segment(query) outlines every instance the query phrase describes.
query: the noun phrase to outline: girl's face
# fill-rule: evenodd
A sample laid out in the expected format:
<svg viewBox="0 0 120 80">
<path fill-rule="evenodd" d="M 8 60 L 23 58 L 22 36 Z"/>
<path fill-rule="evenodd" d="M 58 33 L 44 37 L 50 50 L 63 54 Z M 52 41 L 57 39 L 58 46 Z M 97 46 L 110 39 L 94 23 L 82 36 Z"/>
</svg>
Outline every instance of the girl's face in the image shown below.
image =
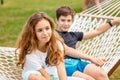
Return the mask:
<svg viewBox="0 0 120 80">
<path fill-rule="evenodd" d="M 40 20 L 37 24 L 36 23 L 35 30 L 36 36 L 40 43 L 41 44 L 46 44 L 48 41 L 49 43 L 49 41 L 51 37 L 52 31 L 50 23 L 45 19 Z"/>
</svg>

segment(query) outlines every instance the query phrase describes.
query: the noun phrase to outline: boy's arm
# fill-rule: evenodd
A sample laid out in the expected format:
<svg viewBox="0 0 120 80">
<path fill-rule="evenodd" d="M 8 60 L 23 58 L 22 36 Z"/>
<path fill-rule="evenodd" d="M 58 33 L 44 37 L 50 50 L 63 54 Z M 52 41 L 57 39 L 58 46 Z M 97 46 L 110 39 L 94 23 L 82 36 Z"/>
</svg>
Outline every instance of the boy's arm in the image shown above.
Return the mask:
<svg viewBox="0 0 120 80">
<path fill-rule="evenodd" d="M 89 39 L 101 34 L 108 30 L 110 27 L 111 29 L 111 25 L 108 23 L 105 24 L 98 27 L 94 30 L 93 31 L 84 33 L 83 38 L 83 40 Z M 111 19 L 111 24 L 114 25 L 118 24 L 119 22 L 120 24 L 120 17 L 118 17 L 116 18 L 112 20 Z"/>
<path fill-rule="evenodd" d="M 104 64 L 105 60 L 106 59 L 95 58 L 91 56 L 84 54 L 80 53 L 76 50 L 67 46 L 66 44 L 65 46 L 65 55 L 67 55 L 71 57 L 78 58 L 79 58 L 90 61 L 95 64 L 99 66 L 102 66 Z"/>
<path fill-rule="evenodd" d="M 69 47 L 65 44 L 64 43 L 65 47 L 65 55 L 67 55 L 71 57 L 84 59 L 86 60 L 90 60 L 92 57 L 88 55 L 79 53 L 78 51 L 70 47 Z"/>
</svg>

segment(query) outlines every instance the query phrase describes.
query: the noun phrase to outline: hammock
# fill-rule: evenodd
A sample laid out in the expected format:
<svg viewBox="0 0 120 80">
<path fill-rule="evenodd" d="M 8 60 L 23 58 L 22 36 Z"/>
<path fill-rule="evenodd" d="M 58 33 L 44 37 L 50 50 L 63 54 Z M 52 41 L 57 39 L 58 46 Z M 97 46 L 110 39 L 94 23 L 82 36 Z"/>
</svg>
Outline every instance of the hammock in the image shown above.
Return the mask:
<svg viewBox="0 0 120 80">
<path fill-rule="evenodd" d="M 92 6 L 96 5 L 94 1 L 95 0 L 90 0 L 89 5 L 88 3 L 88 8 L 92 7 Z M 105 0 L 99 0 L 100 3 Z"/>
<path fill-rule="evenodd" d="M 16 66 L 17 58 L 15 54 L 15 48 L 5 47 L 0 47 L 0 80 L 22 80 L 21 77 L 21 73 L 22 75 L 21 70 L 22 72 L 21 68 L 17 67 Z"/>
<path fill-rule="evenodd" d="M 108 73 L 109 76 L 113 71 L 114 71 L 120 62 L 120 37 L 119 39 L 120 33 L 120 25 L 116 25 L 103 34 L 92 39 L 86 40 L 88 41 L 78 42 L 77 46 L 77 50 L 78 50 L 82 53 L 87 53 L 89 55 L 96 57 L 105 57 L 108 61 L 100 68 L 104 70 Z M 95 27 L 106 23 L 108 19 L 113 19 L 112 15 L 113 17 L 120 15 L 120 0 L 107 0 L 99 4 L 102 6 L 102 14 L 105 14 L 101 16 L 99 12 L 97 7 L 94 6 L 90 8 L 85 11 L 82 12 L 80 18 L 79 16 L 75 16 L 75 19 L 73 24 L 70 29 L 70 31 L 84 31 L 82 32 L 93 30 Z M 17 58 L 15 54 L 15 48 L 5 47 L 0 47 L 0 80 L 22 80 L 21 75 L 21 68 L 17 67 L 16 66 Z"/>
<path fill-rule="evenodd" d="M 80 53 L 82 53 L 87 54 L 91 56 L 98 57 L 106 58 L 107 60 L 107 62 L 100 68 L 107 72 L 109 76 L 112 74 L 115 69 L 119 66 L 120 62 L 120 25 L 116 25 L 112 27 L 110 29 L 104 33 L 92 39 L 87 40 L 85 41 L 81 41 L 77 43 L 76 48 Z M 75 16 L 74 21 L 72 25 L 69 30 L 71 32 L 85 32 L 90 31 L 94 29 L 98 26 L 104 24 L 109 20 L 113 19 L 115 17 L 120 16 L 120 0 L 105 0 L 99 4 L 99 8 L 100 6 L 102 10 L 102 16 L 101 13 L 99 11 L 98 7 L 96 5 L 80 13 L 80 16 L 78 15 Z"/>
</svg>

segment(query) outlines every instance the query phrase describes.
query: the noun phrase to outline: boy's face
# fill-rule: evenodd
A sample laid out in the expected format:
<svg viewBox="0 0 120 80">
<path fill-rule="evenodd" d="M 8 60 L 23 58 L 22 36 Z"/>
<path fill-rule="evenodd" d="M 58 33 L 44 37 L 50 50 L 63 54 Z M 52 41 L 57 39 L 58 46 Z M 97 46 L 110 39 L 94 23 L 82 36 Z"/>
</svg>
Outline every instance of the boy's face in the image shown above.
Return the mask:
<svg viewBox="0 0 120 80">
<path fill-rule="evenodd" d="M 58 26 L 58 31 L 63 32 L 67 32 L 69 29 L 72 23 L 72 16 L 70 15 L 66 15 L 68 16 L 60 16 L 59 19 L 56 20 L 56 22 Z"/>
</svg>

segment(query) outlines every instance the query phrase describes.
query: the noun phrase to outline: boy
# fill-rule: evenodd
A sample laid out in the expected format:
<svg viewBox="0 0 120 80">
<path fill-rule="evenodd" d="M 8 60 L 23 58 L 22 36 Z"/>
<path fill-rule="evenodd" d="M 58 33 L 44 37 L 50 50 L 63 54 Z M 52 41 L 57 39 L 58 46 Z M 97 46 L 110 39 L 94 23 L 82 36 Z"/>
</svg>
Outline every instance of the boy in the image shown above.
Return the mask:
<svg viewBox="0 0 120 80">
<path fill-rule="evenodd" d="M 68 45 L 70 47 L 75 48 L 75 46 L 78 40 L 79 41 L 89 39 L 101 34 L 108 30 L 109 28 L 118 23 L 120 23 L 120 18 L 117 18 L 108 23 L 107 23 L 104 25 L 102 25 L 98 27 L 94 30 L 90 32 L 82 33 L 84 32 L 68 32 L 69 29 L 73 21 L 74 12 L 72 8 L 65 6 L 63 6 L 59 8 L 56 11 L 56 22 L 58 26 L 58 30 L 57 31 L 61 36 L 64 40 L 66 45 Z M 86 62 L 84 62 L 78 59 L 73 58 L 69 56 L 65 56 L 65 65 L 68 77 L 69 76 L 73 76 L 71 75 L 80 77 L 90 80 L 109 80 L 107 74 L 99 69 L 98 67 L 92 64 L 90 64 Z M 87 54 L 85 58 L 85 56 L 81 56 L 81 58 L 90 60 L 91 61 L 94 59 L 88 59 L 88 58 Z M 92 69 L 92 73 L 91 71 Z"/>
</svg>

